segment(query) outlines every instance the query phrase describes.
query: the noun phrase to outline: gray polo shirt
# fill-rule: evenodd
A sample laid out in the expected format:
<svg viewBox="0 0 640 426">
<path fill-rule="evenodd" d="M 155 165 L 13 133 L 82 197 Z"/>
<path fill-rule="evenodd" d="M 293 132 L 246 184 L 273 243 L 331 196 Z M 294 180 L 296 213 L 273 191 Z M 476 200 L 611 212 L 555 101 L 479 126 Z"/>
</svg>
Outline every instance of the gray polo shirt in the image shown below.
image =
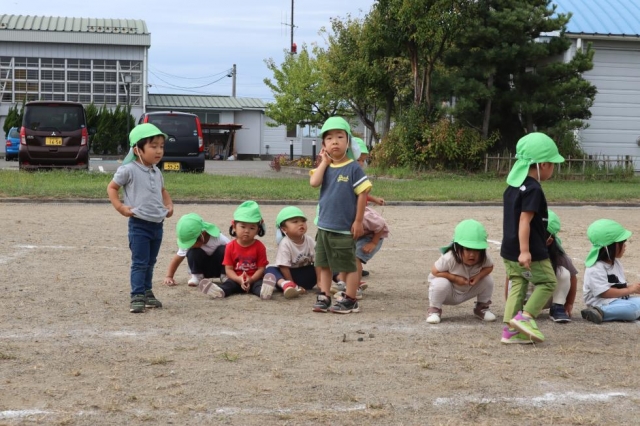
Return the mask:
<svg viewBox="0 0 640 426">
<path fill-rule="evenodd" d="M 119 167 L 114 175 L 113 180 L 116 184 L 122 187 L 124 194 L 124 204 L 131 207 L 135 217 L 141 219 L 152 222 L 159 223 L 164 220 L 168 212 L 163 203 L 162 194 L 162 190 L 164 186 L 164 180 L 161 172 L 155 165 L 150 168 L 143 165 L 135 161 Z"/>
</svg>

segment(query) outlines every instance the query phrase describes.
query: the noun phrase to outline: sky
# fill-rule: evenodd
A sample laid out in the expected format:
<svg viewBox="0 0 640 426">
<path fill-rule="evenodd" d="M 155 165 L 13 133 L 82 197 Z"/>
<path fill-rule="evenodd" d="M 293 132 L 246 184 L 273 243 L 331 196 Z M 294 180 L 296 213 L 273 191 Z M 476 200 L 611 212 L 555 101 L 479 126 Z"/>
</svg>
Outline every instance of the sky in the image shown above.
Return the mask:
<svg viewBox="0 0 640 426">
<path fill-rule="evenodd" d="M 272 102 L 274 96 L 262 80 L 272 77 L 263 60 L 273 58 L 278 65 L 284 59 L 284 49 L 289 49 L 290 36 L 291 8 L 291 0 L 181 0 L 177 1 L 119 0 L 98 1 L 90 0 L 4 0 L 1 14 L 47 16 L 61 16 L 81 18 L 144 19 L 151 36 L 151 47 L 149 51 L 149 93 L 183 93 L 232 96 L 232 78 L 227 77 L 233 64 L 237 66 L 236 81 L 236 96 L 257 98 Z M 370 10 L 375 0 L 294 0 L 294 41 L 299 48 L 306 43 L 309 47 L 315 43 L 324 46 L 325 42 L 318 32 L 323 26 L 330 29 L 330 18 L 351 16 L 363 18 Z"/>
</svg>

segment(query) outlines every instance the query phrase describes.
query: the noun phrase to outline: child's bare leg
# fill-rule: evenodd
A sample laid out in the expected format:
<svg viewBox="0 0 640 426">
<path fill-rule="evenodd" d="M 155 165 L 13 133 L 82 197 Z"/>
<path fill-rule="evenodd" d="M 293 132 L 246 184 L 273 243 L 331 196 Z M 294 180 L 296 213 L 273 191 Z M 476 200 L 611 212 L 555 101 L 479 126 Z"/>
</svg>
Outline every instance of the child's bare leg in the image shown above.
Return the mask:
<svg viewBox="0 0 640 426">
<path fill-rule="evenodd" d="M 358 271 L 346 273 L 346 295 L 352 299 L 356 299 L 357 294 L 357 290 L 359 286 L 359 275 Z"/>
<path fill-rule="evenodd" d="M 332 272 L 330 268 L 326 268 L 322 267 L 324 268 L 320 268 L 320 280 L 318 286 L 321 292 L 328 296 L 332 295 L 330 291 L 332 279 Z"/>
<path fill-rule="evenodd" d="M 356 257 L 357 270 L 358 276 L 358 286 L 362 280 L 362 272 L 363 268 L 362 263 L 360 259 Z"/>
<path fill-rule="evenodd" d="M 339 272 L 337 276 L 338 281 L 346 282 L 346 275 L 348 275 L 344 272 Z"/>
</svg>

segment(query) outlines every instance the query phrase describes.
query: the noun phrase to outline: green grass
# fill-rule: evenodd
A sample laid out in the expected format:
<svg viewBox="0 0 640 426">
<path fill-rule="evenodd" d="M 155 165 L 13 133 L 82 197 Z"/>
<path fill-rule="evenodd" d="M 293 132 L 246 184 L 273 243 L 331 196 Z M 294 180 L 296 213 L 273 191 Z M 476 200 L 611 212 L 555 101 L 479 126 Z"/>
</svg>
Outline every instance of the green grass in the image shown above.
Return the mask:
<svg viewBox="0 0 640 426">
<path fill-rule="evenodd" d="M 309 186 L 308 179 L 299 176 L 267 178 L 191 174 L 165 173 L 165 186 L 175 201 L 234 201 L 246 199 L 296 201 L 317 199 L 319 191 Z M 424 174 L 419 176 L 406 174 L 401 180 L 371 176 L 374 185 L 373 194 L 390 202 L 399 201 L 421 201 L 442 202 L 446 201 L 469 202 L 501 202 L 506 183 L 504 179 L 485 175 Z M 52 199 L 86 199 L 107 200 L 106 187 L 113 174 L 57 171 L 31 173 L 6 170 L 0 170 L 0 198 Z M 639 178 L 635 177 L 627 180 L 613 181 L 597 181 L 591 180 L 579 181 L 553 180 L 542 183 L 549 203 L 593 202 L 630 203 L 640 202 Z"/>
</svg>

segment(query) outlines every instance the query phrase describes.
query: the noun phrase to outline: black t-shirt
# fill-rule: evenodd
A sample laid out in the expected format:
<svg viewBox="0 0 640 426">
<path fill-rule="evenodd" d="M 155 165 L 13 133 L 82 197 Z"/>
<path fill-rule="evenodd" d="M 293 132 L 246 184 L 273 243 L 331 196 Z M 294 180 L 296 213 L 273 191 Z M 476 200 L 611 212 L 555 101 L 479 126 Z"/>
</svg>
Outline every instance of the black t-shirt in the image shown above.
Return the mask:
<svg viewBox="0 0 640 426">
<path fill-rule="evenodd" d="M 517 188 L 510 186 L 506 189 L 503 195 L 503 237 L 500 254 L 505 259 L 517 262 L 520 254 L 520 247 L 518 235 L 521 212 L 535 212 L 530 225 L 529 250 L 531 254 L 532 261 L 539 261 L 550 258 L 546 244 L 546 230 L 548 218 L 547 202 L 539 182 L 528 175 L 522 185 Z"/>
</svg>

